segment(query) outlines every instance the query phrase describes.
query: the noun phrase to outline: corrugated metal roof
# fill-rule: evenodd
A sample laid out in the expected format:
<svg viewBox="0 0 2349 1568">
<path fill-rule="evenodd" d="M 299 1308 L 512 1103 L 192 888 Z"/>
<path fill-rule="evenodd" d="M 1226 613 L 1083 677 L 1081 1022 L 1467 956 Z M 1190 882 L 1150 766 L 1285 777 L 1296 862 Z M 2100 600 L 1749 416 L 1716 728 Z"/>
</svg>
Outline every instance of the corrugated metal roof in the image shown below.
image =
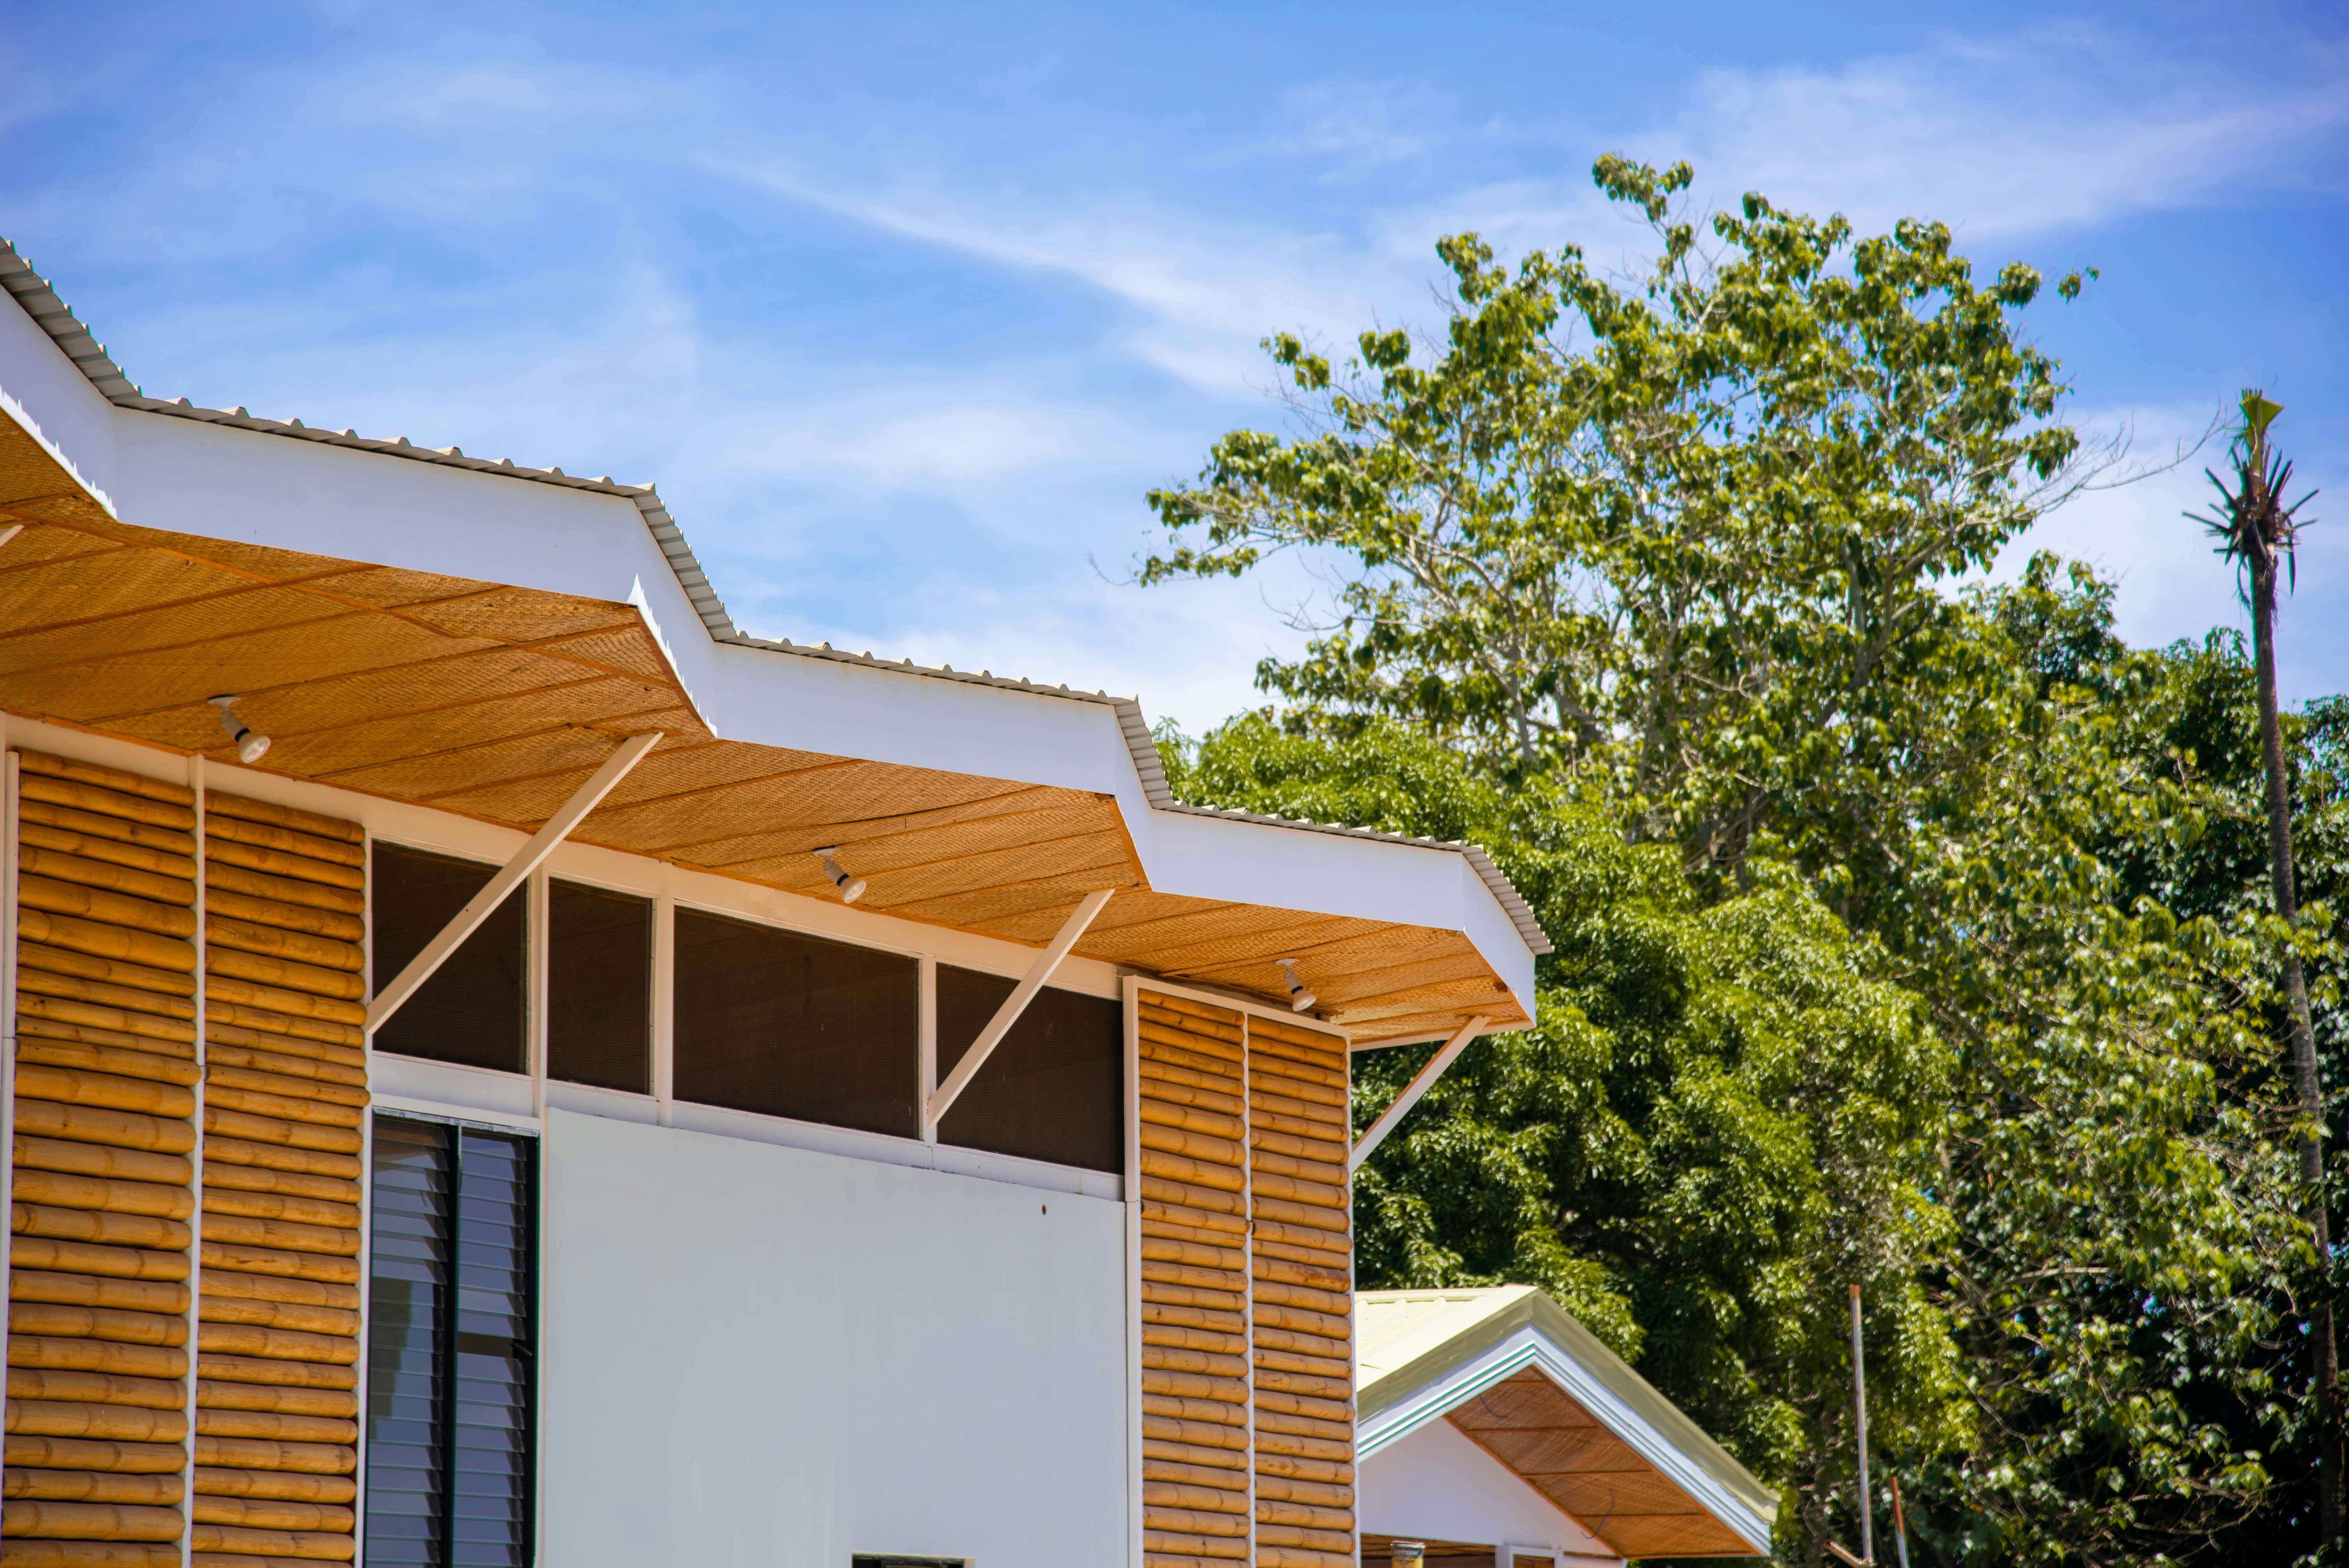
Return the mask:
<svg viewBox="0 0 2349 1568">
<path fill-rule="evenodd" d="M 108 400 L 121 407 L 509 478 L 626 498 L 636 507 L 712 640 L 795 655 L 1107 706 L 1114 709 L 1146 799 L 1154 809 L 1462 853 L 1502 907 L 1529 950 L 1538 955 L 1553 951 L 1531 909 L 1483 848 L 1475 845 L 1184 803 L 1174 799 L 1139 700 L 1012 678 L 917 665 L 908 658 L 896 661 L 747 634 L 737 627 L 656 487 L 566 474 L 559 468 L 539 469 L 469 456 L 454 446 L 438 449 L 415 446 L 405 437 L 384 439 L 306 425 L 297 418 L 279 420 L 256 417 L 242 407 L 227 411 L 148 397 L 125 374 L 56 292 L 5 237 L 0 237 L 0 283 Z"/>
</svg>

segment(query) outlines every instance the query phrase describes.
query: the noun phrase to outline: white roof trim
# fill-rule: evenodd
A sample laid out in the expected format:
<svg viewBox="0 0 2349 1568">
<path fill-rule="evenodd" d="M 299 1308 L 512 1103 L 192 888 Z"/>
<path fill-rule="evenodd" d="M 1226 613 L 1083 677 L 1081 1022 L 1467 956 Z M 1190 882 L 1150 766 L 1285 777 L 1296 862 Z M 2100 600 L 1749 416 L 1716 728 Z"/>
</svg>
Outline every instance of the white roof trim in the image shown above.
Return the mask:
<svg viewBox="0 0 2349 1568">
<path fill-rule="evenodd" d="M 1530 1367 L 1540 1370 L 1603 1425 L 1762 1554 L 1770 1551 L 1773 1523 L 1723 1486 L 1572 1357 L 1528 1325 L 1475 1360 L 1363 1421 L 1357 1434 L 1357 1457 L 1362 1460 Z"/>
<path fill-rule="evenodd" d="M 916 665 L 909 658 L 897 661 L 748 635 L 738 629 L 655 486 L 622 484 L 606 476 L 589 478 L 465 455 L 459 448 L 421 448 L 401 437 L 387 440 L 305 425 L 298 418 L 280 421 L 253 416 L 243 407 L 226 411 L 151 397 L 129 379 L 53 289 L 5 238 L 0 238 L 0 284 L 107 400 L 120 407 L 554 486 L 627 498 L 634 503 L 712 640 L 801 656 L 1108 706 L 1114 709 L 1145 799 L 1156 810 L 1456 852 L 1466 859 L 1534 955 L 1553 951 L 1529 906 L 1481 846 L 1190 804 L 1174 799 L 1149 727 L 1137 700 L 1003 677 Z"/>
</svg>

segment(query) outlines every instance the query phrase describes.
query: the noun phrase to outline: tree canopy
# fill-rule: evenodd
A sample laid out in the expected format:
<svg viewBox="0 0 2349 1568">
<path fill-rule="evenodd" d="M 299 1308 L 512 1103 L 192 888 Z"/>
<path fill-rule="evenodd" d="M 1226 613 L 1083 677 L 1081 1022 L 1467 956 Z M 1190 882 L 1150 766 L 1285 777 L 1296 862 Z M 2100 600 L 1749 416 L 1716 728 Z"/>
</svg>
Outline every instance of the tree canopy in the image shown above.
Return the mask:
<svg viewBox="0 0 2349 1568">
<path fill-rule="evenodd" d="M 1309 550 L 1339 578 L 1333 615 L 1299 659 L 1258 667 L 1277 707 L 1166 748 L 1177 789 L 1195 799 L 1485 842 L 1527 892 L 1551 937 L 1534 1029 L 1475 1048 L 1365 1168 L 1356 1189 L 1365 1284 L 1517 1279 L 1548 1287 L 1785 1492 L 1781 1554 L 1814 1563 L 1855 1509 L 1837 1311 L 1846 1283 L 1868 1287 L 1878 1442 L 1899 1469 L 1928 1560 L 1952 1563 L 2160 1561 L 2260 1539 L 2298 1493 L 2295 1314 L 2323 1283 L 2292 1199 L 2276 956 L 2299 943 L 2330 1049 L 2339 1050 L 2325 872 L 2302 880 L 2311 908 L 2288 934 L 2238 830 L 2259 821 L 2257 727 L 2235 644 L 2134 651 L 2113 636 L 2109 586 L 2048 558 L 2001 588 L 1982 570 L 2082 477 L 2082 441 L 2061 422 L 2062 372 L 2021 330 L 2043 280 L 2016 264 L 1982 284 L 1941 225 L 1916 222 L 1872 238 L 1752 198 L 1702 223 L 1674 211 L 1691 174 L 1604 160 L 1598 183 L 1652 225 L 1654 268 L 1636 280 L 1604 279 L 1571 247 L 1504 265 L 1472 234 L 1443 241 L 1455 305 L 1440 335 L 1366 331 L 1347 359 L 1275 335 L 1296 428 L 1223 437 L 1196 481 L 1151 497 L 1167 532 L 1142 579 L 1247 573 L 1277 551 Z M 2294 726 L 2304 813 L 2333 813 L 2342 723 L 2328 708 Z M 1368 1115 L 1416 1063 L 1402 1050 L 1360 1075 Z M 2341 830 L 2326 817 L 2302 834 L 2336 868 Z"/>
</svg>

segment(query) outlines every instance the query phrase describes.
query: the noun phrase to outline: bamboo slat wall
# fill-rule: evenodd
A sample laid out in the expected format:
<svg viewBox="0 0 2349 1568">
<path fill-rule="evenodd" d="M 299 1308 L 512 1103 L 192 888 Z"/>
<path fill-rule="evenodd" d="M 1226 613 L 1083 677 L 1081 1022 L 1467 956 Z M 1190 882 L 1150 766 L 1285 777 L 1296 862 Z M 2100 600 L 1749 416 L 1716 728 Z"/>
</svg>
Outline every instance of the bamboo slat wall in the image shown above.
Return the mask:
<svg viewBox="0 0 2349 1568">
<path fill-rule="evenodd" d="M 0 1560 L 12 1568 L 177 1568 L 184 1543 L 195 1568 L 260 1568 L 273 1561 L 353 1558 L 360 1109 L 367 1101 L 358 1020 L 362 836 L 357 826 L 213 794 L 204 810 L 203 1066 L 196 1038 L 198 822 L 191 789 L 123 771 L 21 751 L 16 1053 L 5 1493 Z M 188 1386 L 191 1285 L 196 1287 L 194 1395 Z"/>
<path fill-rule="evenodd" d="M 189 1419 L 187 1340 L 196 1129 L 196 847 L 193 792 L 182 787 L 27 751 L 20 753 L 16 1047 L 5 1487 L 0 1555 L 10 1566 L 176 1568 L 181 1557 Z"/>
<path fill-rule="evenodd" d="M 1144 1549 L 1147 1568 L 1216 1568 L 1239 1561 L 1282 1568 L 1348 1568 L 1353 1556 L 1350 1212 L 1344 1171 L 1348 1057 L 1343 1040 L 1180 995 L 1143 990 L 1137 1000 Z"/>
<path fill-rule="evenodd" d="M 1347 1173 L 1349 1047 L 1344 1039 L 1251 1015 L 1248 1026 L 1252 1289 L 1257 1562 L 1268 1568 L 1352 1568 L 1354 1424 L 1350 1183 Z"/>
<path fill-rule="evenodd" d="M 206 1046 L 191 1568 L 270 1568 L 264 1559 L 352 1560 L 358 1407 L 363 1119 L 367 1104 L 363 955 L 366 846 L 357 824 L 212 791 L 205 800 Z"/>
</svg>

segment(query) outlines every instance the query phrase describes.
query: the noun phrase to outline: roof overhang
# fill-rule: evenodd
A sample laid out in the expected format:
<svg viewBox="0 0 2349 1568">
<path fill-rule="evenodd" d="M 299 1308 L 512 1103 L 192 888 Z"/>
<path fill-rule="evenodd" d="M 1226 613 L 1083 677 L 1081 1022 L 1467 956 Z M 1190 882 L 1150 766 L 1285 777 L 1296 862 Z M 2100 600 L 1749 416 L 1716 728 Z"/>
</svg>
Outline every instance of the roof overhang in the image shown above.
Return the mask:
<svg viewBox="0 0 2349 1568">
<path fill-rule="evenodd" d="M 1207 810 L 1172 801 L 1136 705 L 1098 694 L 747 638 L 736 630 L 652 490 L 144 398 L 5 243 L 0 278 L 25 310 L 0 313 L 0 511 L 26 531 L 0 550 L 0 708 L 173 750 L 230 759 L 210 696 L 233 690 L 249 722 L 275 739 L 262 769 L 525 829 L 534 828 L 626 736 L 657 728 L 666 738 L 574 837 L 797 892 L 828 893 L 811 849 L 836 844 L 878 912 L 1040 944 L 1089 891 L 1120 889 L 1079 954 L 1272 1000 L 1283 995 L 1277 958 L 1297 956 L 1328 1017 L 1366 1042 L 1425 1037 L 1481 1012 L 1505 1029 L 1529 1018 L 1539 930 L 1506 880 L 1474 848 Z"/>
<path fill-rule="evenodd" d="M 1574 1319 L 1533 1286 L 1475 1290 L 1359 1293 L 1358 1452 L 1365 1459 L 1433 1421 L 1447 1420 L 1624 1557 L 1767 1555 L 1776 1500 L 1736 1460 Z"/>
</svg>

